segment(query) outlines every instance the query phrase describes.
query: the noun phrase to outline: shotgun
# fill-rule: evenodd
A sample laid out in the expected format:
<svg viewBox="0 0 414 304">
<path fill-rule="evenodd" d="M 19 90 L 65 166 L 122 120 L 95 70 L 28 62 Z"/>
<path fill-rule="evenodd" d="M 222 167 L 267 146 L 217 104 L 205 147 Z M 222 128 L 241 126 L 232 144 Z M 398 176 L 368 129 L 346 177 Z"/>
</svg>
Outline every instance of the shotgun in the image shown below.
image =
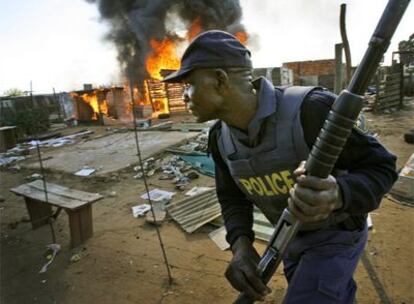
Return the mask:
<svg viewBox="0 0 414 304">
<path fill-rule="evenodd" d="M 353 126 L 363 106 L 363 95 L 382 58 L 388 47 L 391 39 L 405 11 L 409 4 L 410 0 L 389 0 L 385 9 L 369 42 L 368 47 L 360 64 L 351 79 L 348 87 L 339 94 L 332 107 L 306 161 L 306 171 L 309 175 L 323 178 L 327 178 L 331 172 L 351 132 Z M 264 253 L 258 265 L 258 272 L 263 282 L 268 283 L 282 260 L 283 255 L 290 242 L 301 228 L 302 223 L 286 208 L 283 212 L 275 228 L 274 232 Z M 234 303 L 239 304 L 250 304 L 254 302 L 247 294 L 241 293 Z"/>
</svg>

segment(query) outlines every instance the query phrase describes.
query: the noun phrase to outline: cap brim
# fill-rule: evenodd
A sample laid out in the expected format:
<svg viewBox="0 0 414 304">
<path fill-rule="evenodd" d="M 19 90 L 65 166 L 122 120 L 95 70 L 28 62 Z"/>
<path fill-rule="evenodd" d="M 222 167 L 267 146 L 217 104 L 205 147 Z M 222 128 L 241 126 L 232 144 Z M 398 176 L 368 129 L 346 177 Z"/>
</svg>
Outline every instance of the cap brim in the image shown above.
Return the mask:
<svg viewBox="0 0 414 304">
<path fill-rule="evenodd" d="M 163 79 L 162 82 L 172 83 L 176 83 L 181 82 L 184 77 L 185 76 L 194 68 L 188 68 L 186 69 L 180 69 L 170 74 Z"/>
</svg>

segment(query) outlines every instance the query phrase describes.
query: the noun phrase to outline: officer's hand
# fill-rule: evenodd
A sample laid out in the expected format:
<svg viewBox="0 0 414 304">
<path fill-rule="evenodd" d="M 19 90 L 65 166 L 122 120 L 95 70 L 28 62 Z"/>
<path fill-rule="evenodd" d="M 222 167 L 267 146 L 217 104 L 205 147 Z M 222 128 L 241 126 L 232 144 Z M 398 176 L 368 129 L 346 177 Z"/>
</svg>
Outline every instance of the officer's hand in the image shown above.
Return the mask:
<svg viewBox="0 0 414 304">
<path fill-rule="evenodd" d="M 233 257 L 225 273 L 227 279 L 235 289 L 241 292 L 245 292 L 250 298 L 256 301 L 261 300 L 271 291 L 262 281 L 260 277 L 257 273 L 257 267 L 260 257 L 248 238 L 244 236 L 240 236 L 232 246 Z"/>
<path fill-rule="evenodd" d="M 298 168 L 294 171 L 297 181 L 294 187 L 290 191 L 290 197 L 288 200 L 289 209 L 303 222 L 310 222 L 319 221 L 325 219 L 335 210 L 342 206 L 342 199 L 340 189 L 334 177 L 330 175 L 326 178 L 321 178 L 305 175 L 305 162 L 302 162 Z"/>
</svg>

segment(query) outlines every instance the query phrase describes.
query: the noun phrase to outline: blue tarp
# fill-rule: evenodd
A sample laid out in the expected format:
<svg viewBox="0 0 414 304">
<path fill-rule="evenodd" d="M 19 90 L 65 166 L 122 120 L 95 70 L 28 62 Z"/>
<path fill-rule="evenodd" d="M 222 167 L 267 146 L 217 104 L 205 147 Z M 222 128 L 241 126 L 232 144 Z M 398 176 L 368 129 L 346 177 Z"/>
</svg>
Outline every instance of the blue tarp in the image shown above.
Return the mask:
<svg viewBox="0 0 414 304">
<path fill-rule="evenodd" d="M 209 176 L 214 177 L 215 173 L 214 166 L 214 162 L 211 156 L 203 155 L 186 155 L 175 153 L 183 160 L 189 164 L 194 168 L 201 173 Z"/>
</svg>

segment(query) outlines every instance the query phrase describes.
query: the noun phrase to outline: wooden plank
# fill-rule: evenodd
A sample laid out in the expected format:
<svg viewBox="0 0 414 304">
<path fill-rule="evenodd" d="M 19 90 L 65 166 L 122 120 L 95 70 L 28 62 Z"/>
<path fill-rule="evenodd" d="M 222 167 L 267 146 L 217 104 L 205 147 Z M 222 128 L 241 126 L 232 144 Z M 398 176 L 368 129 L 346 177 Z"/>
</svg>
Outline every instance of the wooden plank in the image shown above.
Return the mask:
<svg viewBox="0 0 414 304">
<path fill-rule="evenodd" d="M 382 99 L 387 98 L 393 96 L 398 96 L 399 99 L 400 95 L 400 90 L 396 90 L 392 91 L 386 92 L 378 96 L 378 99 Z"/>
<path fill-rule="evenodd" d="M 48 193 L 52 193 L 64 197 L 81 201 L 84 201 L 89 203 L 100 199 L 103 197 L 97 193 L 93 193 L 77 190 L 51 183 L 46 183 L 46 186 Z M 32 182 L 25 185 L 44 192 L 43 181 L 41 180 L 37 180 Z"/>
<path fill-rule="evenodd" d="M 51 192 L 48 188 L 48 203 L 55 206 L 64 208 L 74 210 L 88 204 L 92 203 L 93 201 L 84 201 L 65 196 Z M 45 193 L 42 187 L 39 189 L 28 184 L 24 184 L 10 190 L 11 191 L 18 195 L 20 195 L 36 200 L 44 202 L 46 198 Z M 103 197 L 100 195 L 95 201 Z M 51 189 L 57 189 L 52 187 L 51 187 Z M 48 186 L 49 188 L 49 182 Z"/>
<path fill-rule="evenodd" d="M 81 207 L 86 204 L 90 204 L 87 202 L 71 199 L 57 195 L 52 193 L 48 193 L 48 204 L 52 205 L 66 209 L 71 209 L 73 210 Z M 36 189 L 23 185 L 19 186 L 19 187 L 11 189 L 11 191 L 19 195 L 43 202 L 45 202 L 45 193 Z"/>
<path fill-rule="evenodd" d="M 401 86 L 400 82 L 397 83 L 396 83 L 389 85 L 385 85 L 385 83 L 382 87 L 381 85 L 379 89 L 380 92 L 384 91 L 388 89 L 400 88 Z"/>
<path fill-rule="evenodd" d="M 398 94 L 394 94 L 396 95 L 391 95 L 379 98 L 377 101 L 379 103 L 383 103 L 385 102 L 397 100 L 400 101 L 400 95 Z"/>
<path fill-rule="evenodd" d="M 103 196 L 98 193 L 93 193 L 74 189 L 55 184 L 49 183 L 47 183 L 47 189 L 56 194 L 84 201 L 91 202 L 92 202 L 101 198 Z M 43 181 L 41 180 L 36 180 L 36 181 L 29 183 L 29 184 L 34 186 L 43 191 Z"/>
<path fill-rule="evenodd" d="M 401 77 L 401 73 L 399 72 L 397 72 L 395 73 L 386 74 L 385 76 L 386 81 L 387 80 L 400 78 Z"/>
</svg>

